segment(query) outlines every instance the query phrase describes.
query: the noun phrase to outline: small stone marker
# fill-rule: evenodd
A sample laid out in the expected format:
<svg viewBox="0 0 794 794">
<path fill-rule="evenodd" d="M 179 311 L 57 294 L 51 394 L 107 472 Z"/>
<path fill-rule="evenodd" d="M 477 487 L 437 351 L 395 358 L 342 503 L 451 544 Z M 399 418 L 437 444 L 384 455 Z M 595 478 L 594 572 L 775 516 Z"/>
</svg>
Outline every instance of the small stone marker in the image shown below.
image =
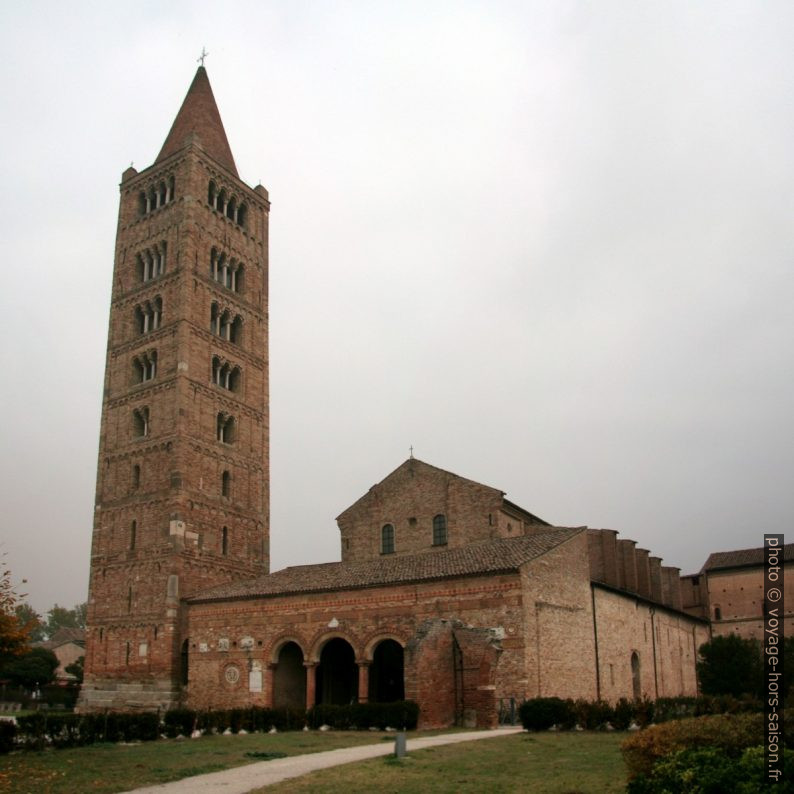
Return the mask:
<svg viewBox="0 0 794 794">
<path fill-rule="evenodd" d="M 399 758 L 403 758 L 406 753 L 406 733 L 401 731 L 396 733 L 395 742 L 395 757 Z"/>
</svg>

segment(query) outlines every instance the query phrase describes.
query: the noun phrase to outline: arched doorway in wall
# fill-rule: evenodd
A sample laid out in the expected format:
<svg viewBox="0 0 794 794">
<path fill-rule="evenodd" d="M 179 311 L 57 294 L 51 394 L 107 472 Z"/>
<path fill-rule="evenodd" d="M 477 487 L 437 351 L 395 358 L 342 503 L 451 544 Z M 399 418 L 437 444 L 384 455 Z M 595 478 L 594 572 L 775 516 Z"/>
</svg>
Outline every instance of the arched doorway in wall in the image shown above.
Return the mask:
<svg viewBox="0 0 794 794">
<path fill-rule="evenodd" d="M 642 696 L 641 687 L 640 664 L 639 656 L 635 650 L 631 655 L 631 670 L 632 676 L 633 696 L 635 700 L 640 700 Z"/>
<path fill-rule="evenodd" d="M 306 671 L 304 665 L 304 655 L 297 643 L 290 641 L 283 645 L 279 652 L 274 673 L 274 707 L 281 707 L 301 709 L 305 708 L 306 702 Z"/>
<path fill-rule="evenodd" d="M 369 702 L 379 702 L 383 703 L 392 702 L 404 699 L 404 654 L 403 647 L 396 641 L 392 639 L 385 639 L 375 647 L 369 673 Z"/>
<path fill-rule="evenodd" d="M 355 654 L 351 645 L 344 639 L 337 637 L 328 641 L 322 649 L 319 662 L 316 669 L 316 679 L 315 700 L 316 704 L 335 704 L 342 705 L 357 702 L 358 690 L 358 668 L 355 662 Z"/>
</svg>

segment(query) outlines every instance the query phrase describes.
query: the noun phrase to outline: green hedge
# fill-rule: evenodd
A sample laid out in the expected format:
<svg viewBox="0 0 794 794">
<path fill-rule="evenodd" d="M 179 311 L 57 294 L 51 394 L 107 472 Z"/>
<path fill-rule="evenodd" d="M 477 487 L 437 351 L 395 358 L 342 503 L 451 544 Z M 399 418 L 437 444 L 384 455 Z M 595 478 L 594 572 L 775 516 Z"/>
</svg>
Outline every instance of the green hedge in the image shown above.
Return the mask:
<svg viewBox="0 0 794 794">
<path fill-rule="evenodd" d="M 207 733 L 221 733 L 228 729 L 234 734 L 244 730 L 248 732 L 266 732 L 274 728 L 279 731 L 301 730 L 306 723 L 306 713 L 302 710 L 282 708 L 271 709 L 259 707 L 251 707 L 223 710 L 199 711 L 182 708 L 168 711 L 164 717 L 164 731 L 169 738 L 180 735 L 189 736 L 195 729 Z"/>
<path fill-rule="evenodd" d="M 306 716 L 308 725 L 315 729 L 325 725 L 340 730 L 358 729 L 365 730 L 372 728 L 383 730 L 387 728 L 412 730 L 416 728 L 419 714 L 419 705 L 412 701 L 399 701 L 391 703 L 368 703 L 344 705 L 318 705 L 309 710 Z"/>
<path fill-rule="evenodd" d="M 346 706 L 317 706 L 308 711 L 283 708 L 271 709 L 256 707 L 203 711 L 181 708 L 169 710 L 162 717 L 156 712 L 129 713 L 113 712 L 82 714 L 51 714 L 44 712 L 18 717 L 16 726 L 11 721 L 0 721 L 0 755 L 15 748 L 40 750 L 46 747 L 73 747 L 101 742 L 148 741 L 157 739 L 162 731 L 167 737 L 190 736 L 196 729 L 204 733 L 241 732 L 256 732 L 302 730 L 307 724 L 318 729 L 323 724 L 339 729 L 397 728 L 416 729 L 420 708 L 411 700 L 385 704 L 354 704 Z"/>
<path fill-rule="evenodd" d="M 17 717 L 17 741 L 21 747 L 28 749 L 42 749 L 47 746 L 52 746 L 57 748 L 87 745 L 99 742 L 140 741 L 154 740 L 159 737 L 160 718 L 155 712 L 125 713 L 108 712 L 81 715 L 75 714 L 49 714 L 45 712 L 38 713 Z"/>
<path fill-rule="evenodd" d="M 576 726 L 589 730 L 604 729 L 608 725 L 617 730 L 626 730 L 633 722 L 642 729 L 650 724 L 704 715 L 758 713 L 761 709 L 760 701 L 750 698 L 737 699 L 731 696 L 702 696 L 698 697 L 660 698 L 655 701 L 646 700 L 632 701 L 623 697 L 613 705 L 605 701 L 565 700 L 555 697 L 529 699 L 519 707 L 519 714 L 523 727 L 528 730 L 546 730 L 554 726 L 561 730 L 569 730 Z"/>
</svg>

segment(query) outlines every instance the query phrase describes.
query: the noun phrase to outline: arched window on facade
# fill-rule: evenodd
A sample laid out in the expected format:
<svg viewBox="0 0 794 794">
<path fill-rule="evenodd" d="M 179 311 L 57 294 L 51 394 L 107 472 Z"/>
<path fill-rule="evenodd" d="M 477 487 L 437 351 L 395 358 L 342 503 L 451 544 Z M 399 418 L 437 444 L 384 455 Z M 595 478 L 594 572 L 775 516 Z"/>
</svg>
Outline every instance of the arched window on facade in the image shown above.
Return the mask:
<svg viewBox="0 0 794 794">
<path fill-rule="evenodd" d="M 222 529 L 221 546 L 221 550 L 222 556 L 228 556 L 229 541 L 229 537 L 228 528 L 224 526 Z"/>
<path fill-rule="evenodd" d="M 136 545 L 137 525 L 136 519 L 131 522 L 130 532 L 129 549 L 134 550 Z"/>
<path fill-rule="evenodd" d="M 221 495 L 226 498 L 230 497 L 231 483 L 231 476 L 229 470 L 224 470 L 221 477 Z"/>
<path fill-rule="evenodd" d="M 140 482 L 141 468 L 139 464 L 133 464 L 132 471 L 132 489 L 136 490 L 140 487 Z"/>
<path fill-rule="evenodd" d="M 635 700 L 640 700 L 642 695 L 641 690 L 640 661 L 636 650 L 631 655 L 631 668 L 632 678 L 633 696 Z"/>
<path fill-rule="evenodd" d="M 391 524 L 387 524 L 382 527 L 381 534 L 381 554 L 390 554 L 395 552 L 395 535 L 394 526 Z"/>
<path fill-rule="evenodd" d="M 447 544 L 447 526 L 446 517 L 442 514 L 434 516 L 433 523 L 433 545 L 435 546 Z"/>
</svg>

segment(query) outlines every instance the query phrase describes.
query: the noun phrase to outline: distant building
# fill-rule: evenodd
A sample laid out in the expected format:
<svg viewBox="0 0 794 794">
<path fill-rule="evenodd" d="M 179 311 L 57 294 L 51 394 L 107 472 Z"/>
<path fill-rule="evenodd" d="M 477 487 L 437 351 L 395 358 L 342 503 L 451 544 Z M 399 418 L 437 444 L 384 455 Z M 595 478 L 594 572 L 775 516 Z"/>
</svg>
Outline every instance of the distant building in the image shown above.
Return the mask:
<svg viewBox="0 0 794 794">
<path fill-rule="evenodd" d="M 55 672 L 56 676 L 56 682 L 63 684 L 74 683 L 76 679 L 73 674 L 66 672 L 66 667 L 78 661 L 80 657 L 85 655 L 85 631 L 80 628 L 68 628 L 64 627 L 57 630 L 50 640 L 34 643 L 34 647 L 42 647 L 52 651 L 58 659 L 59 665 Z"/>
<path fill-rule="evenodd" d="M 699 573 L 682 577 L 682 591 L 684 598 L 684 608 L 689 614 L 710 619 L 713 635 L 736 634 L 744 638 L 762 639 L 765 609 L 769 607 L 764 602 L 764 547 L 711 553 Z M 784 599 L 781 605 L 785 636 L 794 636 L 794 542 L 783 546 L 783 585 Z"/>
</svg>

